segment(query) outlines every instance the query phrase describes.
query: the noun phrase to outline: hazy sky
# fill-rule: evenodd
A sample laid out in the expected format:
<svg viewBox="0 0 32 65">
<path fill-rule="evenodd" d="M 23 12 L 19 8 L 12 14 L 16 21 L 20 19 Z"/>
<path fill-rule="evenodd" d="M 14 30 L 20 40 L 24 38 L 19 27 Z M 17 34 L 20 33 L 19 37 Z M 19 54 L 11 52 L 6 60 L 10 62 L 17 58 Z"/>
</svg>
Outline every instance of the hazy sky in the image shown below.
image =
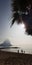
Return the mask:
<svg viewBox="0 0 32 65">
<path fill-rule="evenodd" d="M 25 29 L 24 28 L 20 23 L 18 26 L 16 22 L 12 27 L 11 29 L 10 26 L 10 22 L 13 20 L 10 20 L 12 16 L 12 13 L 10 4 L 11 4 L 10 0 L 0 0 L 0 42 L 1 44 L 4 40 L 9 39 L 13 45 L 19 46 L 24 49 L 28 49 L 32 50 L 32 36 L 30 36 L 25 33 Z"/>
</svg>

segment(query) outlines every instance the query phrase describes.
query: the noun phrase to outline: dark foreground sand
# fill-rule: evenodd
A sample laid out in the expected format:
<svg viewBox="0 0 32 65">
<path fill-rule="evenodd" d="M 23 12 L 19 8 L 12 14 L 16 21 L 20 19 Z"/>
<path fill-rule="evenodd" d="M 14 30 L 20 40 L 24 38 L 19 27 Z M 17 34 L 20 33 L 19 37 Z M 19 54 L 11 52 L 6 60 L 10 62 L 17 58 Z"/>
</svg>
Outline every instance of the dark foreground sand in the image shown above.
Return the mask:
<svg viewBox="0 0 32 65">
<path fill-rule="evenodd" d="M 18 53 L 8 52 L 0 51 L 0 65 L 32 65 L 32 55 L 28 54 L 22 54 Z"/>
</svg>

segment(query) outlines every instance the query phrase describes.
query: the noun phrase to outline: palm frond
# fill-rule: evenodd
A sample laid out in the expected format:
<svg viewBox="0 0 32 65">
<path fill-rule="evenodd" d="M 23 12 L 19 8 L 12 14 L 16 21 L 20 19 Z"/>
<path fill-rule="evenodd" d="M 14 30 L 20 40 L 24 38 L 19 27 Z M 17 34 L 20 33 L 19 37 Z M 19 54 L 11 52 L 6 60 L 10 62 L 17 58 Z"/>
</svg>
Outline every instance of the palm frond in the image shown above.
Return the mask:
<svg viewBox="0 0 32 65">
<path fill-rule="evenodd" d="M 30 24 L 27 24 L 32 22 L 32 18 L 31 20 L 32 16 L 32 0 L 12 0 L 12 11 L 13 15 L 12 26 L 15 22 L 16 21 L 18 23 L 22 23 L 22 19 L 24 24 L 25 23 L 26 23 L 25 26 L 28 26 L 26 25 L 30 26 L 28 25 Z M 27 33 L 32 35 L 32 26 L 31 28 L 32 25 L 32 23 L 31 26 L 29 27 L 26 27 L 26 31 Z M 29 22 L 30 19 L 31 22 Z"/>
</svg>

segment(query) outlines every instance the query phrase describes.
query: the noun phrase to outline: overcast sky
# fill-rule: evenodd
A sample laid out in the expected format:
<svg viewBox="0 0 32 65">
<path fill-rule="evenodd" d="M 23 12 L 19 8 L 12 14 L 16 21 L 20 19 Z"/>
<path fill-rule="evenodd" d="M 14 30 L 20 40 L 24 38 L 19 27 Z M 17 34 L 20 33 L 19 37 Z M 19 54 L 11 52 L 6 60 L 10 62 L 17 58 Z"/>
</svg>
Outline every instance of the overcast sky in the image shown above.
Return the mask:
<svg viewBox="0 0 32 65">
<path fill-rule="evenodd" d="M 11 43 L 16 46 L 20 46 L 21 48 L 26 49 L 32 50 L 32 36 L 30 36 L 25 33 L 25 29 L 24 28 L 20 23 L 18 26 L 16 22 L 12 27 L 11 29 L 10 26 L 10 22 L 13 20 L 10 20 L 12 16 L 11 5 L 10 7 L 11 1 L 9 0 L 0 0 L 0 43 L 1 43 L 5 40 L 7 39 L 10 40 Z M 31 50 L 31 52 L 32 52 L 32 51 Z"/>
</svg>

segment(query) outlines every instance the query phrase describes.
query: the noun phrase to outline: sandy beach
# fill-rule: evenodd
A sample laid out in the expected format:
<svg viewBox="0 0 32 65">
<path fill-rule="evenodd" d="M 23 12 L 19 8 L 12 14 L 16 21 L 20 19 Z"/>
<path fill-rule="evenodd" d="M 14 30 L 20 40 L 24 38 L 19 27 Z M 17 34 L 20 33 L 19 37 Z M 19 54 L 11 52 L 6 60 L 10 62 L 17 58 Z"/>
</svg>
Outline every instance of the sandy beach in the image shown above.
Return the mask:
<svg viewBox="0 0 32 65">
<path fill-rule="evenodd" d="M 1 51 L 0 49 L 0 65 L 32 65 L 32 54 L 28 54 L 18 53 L 13 52 Z"/>
</svg>

